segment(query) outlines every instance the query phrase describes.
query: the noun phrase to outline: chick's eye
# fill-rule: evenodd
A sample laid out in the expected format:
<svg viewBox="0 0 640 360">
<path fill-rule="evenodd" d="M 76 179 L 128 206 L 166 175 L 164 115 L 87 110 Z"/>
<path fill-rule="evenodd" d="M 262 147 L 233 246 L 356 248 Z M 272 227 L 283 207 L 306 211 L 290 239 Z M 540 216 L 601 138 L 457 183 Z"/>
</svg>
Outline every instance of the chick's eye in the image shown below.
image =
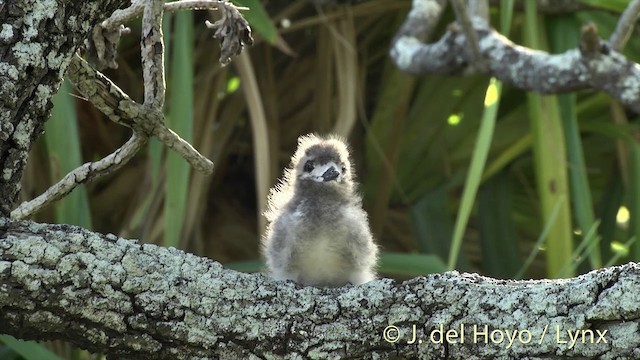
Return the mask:
<svg viewBox="0 0 640 360">
<path fill-rule="evenodd" d="M 345 166 L 342 166 L 341 171 L 343 174 L 346 173 L 347 169 Z"/>
<path fill-rule="evenodd" d="M 310 160 L 305 163 L 303 168 L 304 172 L 309 172 L 313 171 L 314 167 L 313 162 Z"/>
</svg>

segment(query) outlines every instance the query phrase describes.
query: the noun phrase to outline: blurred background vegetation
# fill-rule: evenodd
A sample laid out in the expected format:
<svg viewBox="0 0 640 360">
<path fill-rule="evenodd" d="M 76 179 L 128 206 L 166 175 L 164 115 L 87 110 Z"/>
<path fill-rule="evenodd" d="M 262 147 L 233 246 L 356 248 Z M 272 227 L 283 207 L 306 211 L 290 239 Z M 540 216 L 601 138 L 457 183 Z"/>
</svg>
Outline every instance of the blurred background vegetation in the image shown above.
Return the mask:
<svg viewBox="0 0 640 360">
<path fill-rule="evenodd" d="M 245 13 L 258 42 L 226 68 L 218 65 L 219 45 L 203 22 L 218 15 L 202 11 L 165 14 L 164 33 L 166 44 L 167 95 L 166 110 L 170 127 L 216 163 L 212 177 L 195 173 L 185 161 L 155 141 L 121 170 L 74 191 L 70 196 L 35 216 L 36 221 L 76 224 L 98 231 L 166 246 L 173 246 L 220 261 L 227 267 L 243 271 L 261 271 L 259 240 L 265 224 L 261 214 L 269 187 L 276 183 L 296 146 L 296 137 L 308 133 L 337 133 L 349 139 L 372 228 L 383 252 L 380 267 L 382 275 L 399 279 L 450 269 L 475 272 L 499 278 L 563 278 L 608 265 L 640 260 L 640 246 L 634 242 L 640 232 L 640 153 L 637 114 L 629 113 L 603 93 L 587 90 L 564 95 L 542 96 L 521 91 L 484 76 L 408 76 L 395 68 L 388 55 L 390 42 L 410 8 L 410 0 L 373 0 L 319 8 L 305 0 L 235 1 L 252 9 Z M 23 200 L 34 198 L 80 163 L 100 159 L 127 141 L 130 131 L 109 121 L 65 83 L 55 98 L 53 114 L 39 143 L 33 148 L 24 180 Z M 555 53 L 577 47 L 580 25 L 590 21 L 596 23 L 603 38 L 608 38 L 628 0 L 584 0 L 588 8 L 572 13 L 546 14 L 536 8 L 536 2 L 492 2 L 492 25 L 517 43 Z M 134 31 L 119 44 L 119 69 L 104 72 L 134 100 L 143 101 L 138 22 L 127 24 Z M 44 358 L 37 346 L 0 336 L 0 359 Z M 640 43 L 637 30 L 624 52 L 631 60 L 640 62 Z M 51 346 L 66 357 L 86 358 L 86 353 L 59 344 Z M 448 8 L 433 39 L 439 37 L 455 16 Z M 556 189 L 546 189 L 536 184 L 555 178 Z"/>
</svg>

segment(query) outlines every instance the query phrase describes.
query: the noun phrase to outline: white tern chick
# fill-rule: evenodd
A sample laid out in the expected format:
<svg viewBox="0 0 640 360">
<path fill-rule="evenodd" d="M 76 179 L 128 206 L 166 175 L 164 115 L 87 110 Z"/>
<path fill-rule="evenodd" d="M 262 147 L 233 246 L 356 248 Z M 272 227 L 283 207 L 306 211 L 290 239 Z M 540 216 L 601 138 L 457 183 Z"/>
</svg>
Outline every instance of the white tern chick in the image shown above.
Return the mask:
<svg viewBox="0 0 640 360">
<path fill-rule="evenodd" d="M 347 145 L 340 138 L 333 136 L 325 138 L 307 134 L 298 139 L 298 147 L 280 183 L 270 190 L 269 210 L 265 214 L 269 223 L 263 242 L 263 248 L 267 264 L 273 278 L 280 280 L 291 280 L 307 286 L 342 286 L 348 284 L 361 284 L 374 279 L 378 251 L 370 231 L 366 212 L 362 209 L 361 198 L 356 192 Z"/>
</svg>

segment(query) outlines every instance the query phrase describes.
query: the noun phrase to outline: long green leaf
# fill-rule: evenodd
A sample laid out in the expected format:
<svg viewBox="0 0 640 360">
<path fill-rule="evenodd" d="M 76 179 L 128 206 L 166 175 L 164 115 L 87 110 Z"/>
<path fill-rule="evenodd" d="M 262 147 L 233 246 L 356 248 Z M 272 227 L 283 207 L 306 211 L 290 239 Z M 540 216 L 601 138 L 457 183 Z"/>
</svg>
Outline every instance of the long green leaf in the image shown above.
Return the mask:
<svg viewBox="0 0 640 360">
<path fill-rule="evenodd" d="M 481 119 L 481 123 L 473 153 L 470 167 L 465 185 L 461 203 L 454 229 L 453 237 L 447 265 L 448 269 L 454 269 L 459 255 L 464 234 L 482 176 L 483 171 L 490 147 L 494 131 L 502 85 L 496 78 L 492 78 L 487 89 L 484 104 L 485 108 Z"/>
<path fill-rule="evenodd" d="M 53 98 L 53 106 L 51 119 L 45 125 L 45 139 L 55 181 L 82 164 L 82 158 L 75 106 L 75 100 L 71 94 L 71 86 L 66 80 Z M 55 204 L 56 222 L 76 225 L 91 229 L 91 219 L 86 187 L 80 186 Z"/>
<path fill-rule="evenodd" d="M 0 341 L 19 354 L 26 360 L 65 360 L 34 341 L 25 341 L 17 339 L 9 335 L 0 335 Z"/>
<path fill-rule="evenodd" d="M 556 220 L 551 226 L 547 240 L 547 272 L 549 276 L 559 273 L 566 263 L 572 261 L 571 257 L 573 245 L 569 198 L 567 186 L 566 159 L 565 153 L 566 149 L 557 98 L 552 96 L 542 96 L 531 92 L 527 94 L 529 107 L 531 127 L 533 134 L 533 145 L 538 193 L 541 204 L 542 216 L 545 222 L 549 221 L 553 207 L 560 202 L 560 208 Z M 541 29 L 538 25 L 539 18 L 535 1 L 525 1 L 525 31 L 526 45 L 532 48 L 539 49 L 542 43 Z"/>
<path fill-rule="evenodd" d="M 584 235 L 593 227 L 596 222 L 590 188 L 586 170 L 584 155 L 576 111 L 576 93 L 558 95 L 559 106 L 567 148 L 568 166 L 573 213 L 580 229 Z M 562 52 L 576 47 L 579 36 L 578 29 L 579 25 L 574 17 L 563 16 L 553 18 L 549 20 L 551 31 L 551 48 L 553 52 Z M 592 268 L 601 268 L 602 262 L 599 247 L 592 247 L 589 257 Z"/>
<path fill-rule="evenodd" d="M 169 105 L 168 126 L 188 142 L 192 140 L 193 122 L 193 64 L 192 60 L 193 46 L 193 17 L 192 12 L 180 12 L 175 15 L 175 28 L 171 69 L 171 91 L 169 99 Z M 167 153 L 164 215 L 165 233 L 164 242 L 166 246 L 178 247 L 182 230 L 187 199 L 187 192 L 189 185 L 190 167 L 188 163 L 176 153 L 171 151 Z"/>
<path fill-rule="evenodd" d="M 621 12 L 625 10 L 629 3 L 629 0 L 580 0 L 579 2 L 599 8 L 613 11 L 617 12 Z"/>
</svg>

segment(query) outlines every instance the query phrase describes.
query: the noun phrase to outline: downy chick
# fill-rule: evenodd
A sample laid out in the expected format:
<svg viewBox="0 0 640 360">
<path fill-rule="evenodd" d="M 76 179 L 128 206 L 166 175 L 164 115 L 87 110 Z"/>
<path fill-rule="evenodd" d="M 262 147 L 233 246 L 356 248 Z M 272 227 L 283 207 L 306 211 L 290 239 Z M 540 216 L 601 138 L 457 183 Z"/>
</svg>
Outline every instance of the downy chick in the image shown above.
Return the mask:
<svg viewBox="0 0 640 360">
<path fill-rule="evenodd" d="M 269 223 L 263 242 L 263 249 L 271 276 L 279 280 L 291 280 L 307 286 L 340 286 L 348 284 L 361 284 L 374 279 L 378 251 L 370 231 L 366 212 L 362 209 L 361 200 L 356 191 L 347 145 L 339 138 L 334 136 L 323 138 L 313 135 L 308 135 L 298 138 L 298 148 L 291 160 L 291 167 L 287 169 L 281 182 L 270 191 L 269 208 L 265 215 Z"/>
</svg>

